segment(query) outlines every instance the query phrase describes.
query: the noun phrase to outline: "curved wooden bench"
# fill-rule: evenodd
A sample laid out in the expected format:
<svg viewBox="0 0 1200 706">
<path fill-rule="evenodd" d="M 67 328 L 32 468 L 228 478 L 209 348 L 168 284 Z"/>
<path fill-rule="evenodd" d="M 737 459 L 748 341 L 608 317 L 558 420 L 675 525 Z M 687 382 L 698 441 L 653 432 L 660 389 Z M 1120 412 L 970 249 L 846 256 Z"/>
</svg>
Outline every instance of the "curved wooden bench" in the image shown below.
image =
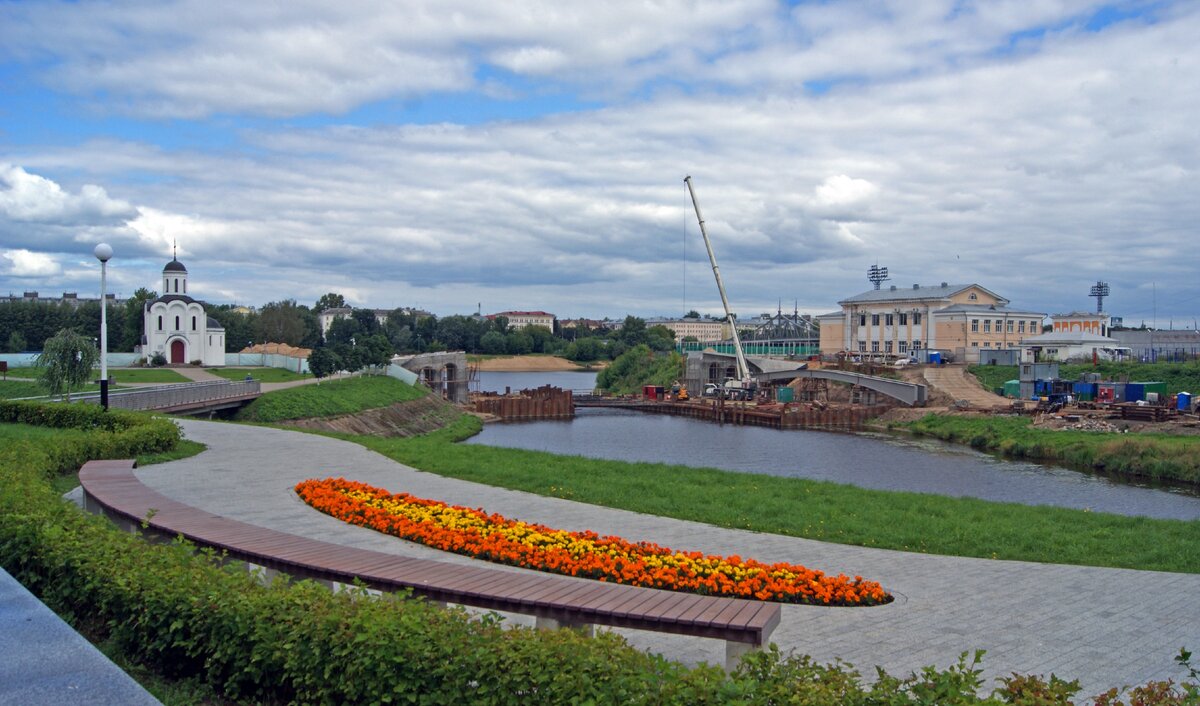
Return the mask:
<svg viewBox="0 0 1200 706">
<path fill-rule="evenodd" d="M 197 545 L 224 551 L 232 558 L 298 577 L 330 582 L 352 583 L 357 579 L 377 590 L 408 589 L 433 601 L 536 616 L 539 627 L 606 625 L 724 640 L 726 644 L 726 667 L 732 669 L 745 652 L 762 647 L 780 620 L 781 604 L 691 594 L 564 577 L 529 571 L 510 571 L 388 554 L 311 539 L 216 515 L 169 498 L 144 485 L 134 474 L 135 460 L 112 460 L 87 462 L 79 472 L 86 510 L 103 514 L 124 527 L 170 538 L 180 535 Z"/>
</svg>

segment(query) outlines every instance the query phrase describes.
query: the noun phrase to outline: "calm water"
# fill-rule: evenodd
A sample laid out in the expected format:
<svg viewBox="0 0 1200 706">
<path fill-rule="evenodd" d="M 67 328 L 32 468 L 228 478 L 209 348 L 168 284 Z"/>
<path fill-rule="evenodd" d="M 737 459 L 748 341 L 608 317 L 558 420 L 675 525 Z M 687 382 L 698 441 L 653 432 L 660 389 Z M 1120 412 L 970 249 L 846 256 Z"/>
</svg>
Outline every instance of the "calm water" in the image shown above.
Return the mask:
<svg viewBox="0 0 1200 706">
<path fill-rule="evenodd" d="M 578 409 L 575 421 L 490 424 L 468 443 L 537 450 L 617 460 L 661 462 L 831 481 L 878 489 L 901 490 L 1032 504 L 1044 504 L 1114 513 L 1176 519 L 1200 519 L 1200 499 L 1195 492 L 1132 485 L 1053 466 L 1002 460 L 970 449 L 933 440 L 888 436 L 725 426 L 682 418 L 608 409 Z M 595 383 L 592 373 L 485 373 L 484 389 L 535 387 L 547 383 L 570 389 L 588 389 Z"/>
<path fill-rule="evenodd" d="M 507 386 L 514 392 L 524 389 L 536 388 L 547 384 L 561 388 L 577 391 L 594 389 L 596 372 L 530 372 L 526 373 L 481 371 L 477 374 L 480 382 L 479 391 L 503 392 Z"/>
</svg>

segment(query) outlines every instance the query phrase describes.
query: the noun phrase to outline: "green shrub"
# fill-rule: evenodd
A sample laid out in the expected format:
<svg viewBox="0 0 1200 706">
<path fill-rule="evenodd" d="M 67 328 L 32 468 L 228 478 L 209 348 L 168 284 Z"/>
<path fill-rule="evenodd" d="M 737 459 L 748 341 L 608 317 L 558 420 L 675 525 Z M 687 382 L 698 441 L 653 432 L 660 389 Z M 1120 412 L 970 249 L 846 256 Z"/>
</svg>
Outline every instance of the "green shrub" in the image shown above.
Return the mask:
<svg viewBox="0 0 1200 706">
<path fill-rule="evenodd" d="M 35 418 L 67 426 L 71 418 L 99 440 L 21 441 L 0 447 L 0 564 L 70 623 L 87 623 L 133 659 L 168 675 L 203 678 L 231 699 L 258 702 L 476 704 L 576 703 L 611 704 L 1030 704 L 1065 704 L 1074 684 L 1032 677 L 1007 679 L 991 696 L 976 696 L 981 689 L 979 654 L 942 670 L 930 667 L 902 679 L 883 673 L 868 687 L 849 664 L 818 665 L 806 656 L 784 656 L 774 647 L 748 656 L 732 675 L 710 666 L 690 668 L 633 649 L 612 633 L 589 638 L 568 630 L 505 629 L 497 618 L 469 619 L 464 611 L 441 609 L 403 595 L 368 600 L 361 591 L 333 593 L 311 582 L 262 584 L 212 551 L 197 551 L 183 542 L 150 544 L 60 500 L 42 478 L 90 447 L 124 455 L 150 442 L 140 434 L 145 427 L 163 427 L 156 444 L 171 436 L 172 422 L 141 415 L 114 414 L 108 431 L 91 413 L 0 406 L 0 414 L 29 424 Z M 442 433 L 454 437 L 468 430 L 465 423 Z M 63 452 L 56 446 L 78 446 Z"/>
</svg>

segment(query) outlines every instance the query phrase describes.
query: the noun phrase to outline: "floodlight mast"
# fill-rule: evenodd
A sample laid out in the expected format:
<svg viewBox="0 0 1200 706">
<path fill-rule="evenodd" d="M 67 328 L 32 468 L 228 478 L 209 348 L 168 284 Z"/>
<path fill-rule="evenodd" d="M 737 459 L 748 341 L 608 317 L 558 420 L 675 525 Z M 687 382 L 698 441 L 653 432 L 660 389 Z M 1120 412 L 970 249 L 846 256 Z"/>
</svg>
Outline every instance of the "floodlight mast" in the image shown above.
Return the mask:
<svg viewBox="0 0 1200 706">
<path fill-rule="evenodd" d="M 698 221 L 700 230 L 705 244 L 727 319 L 730 326 L 735 350 L 739 380 L 745 383 L 749 383 L 751 377 L 737 330 L 736 323 L 730 308 L 726 292 L 707 232 L 691 179 L 689 174 L 685 179 Z"/>
</svg>

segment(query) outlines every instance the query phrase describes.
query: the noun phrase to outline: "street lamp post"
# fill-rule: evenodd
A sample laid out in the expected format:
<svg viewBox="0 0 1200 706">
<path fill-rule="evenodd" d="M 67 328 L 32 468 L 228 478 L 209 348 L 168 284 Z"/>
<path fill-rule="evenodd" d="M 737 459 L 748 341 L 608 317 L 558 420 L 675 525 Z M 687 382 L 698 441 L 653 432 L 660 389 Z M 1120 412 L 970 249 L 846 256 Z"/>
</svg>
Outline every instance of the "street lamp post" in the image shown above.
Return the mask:
<svg viewBox="0 0 1200 706">
<path fill-rule="evenodd" d="M 107 362 L 106 284 L 106 264 L 113 254 L 112 248 L 108 244 L 102 243 L 95 246 L 94 255 L 101 263 L 101 287 L 100 292 L 101 306 L 100 357 L 101 369 L 100 392 L 101 405 L 106 411 L 109 407 L 108 389 L 109 385 Z"/>
</svg>

